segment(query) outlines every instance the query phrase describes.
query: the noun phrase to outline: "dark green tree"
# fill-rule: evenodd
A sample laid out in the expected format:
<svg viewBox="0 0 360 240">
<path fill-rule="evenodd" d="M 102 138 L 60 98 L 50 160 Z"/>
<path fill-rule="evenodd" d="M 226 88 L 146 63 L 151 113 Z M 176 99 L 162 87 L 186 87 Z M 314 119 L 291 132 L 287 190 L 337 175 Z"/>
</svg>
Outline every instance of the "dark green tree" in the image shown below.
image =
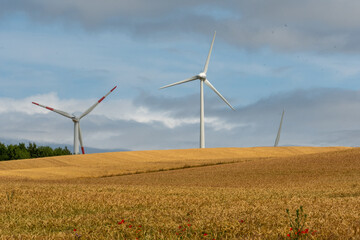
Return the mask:
<svg viewBox="0 0 360 240">
<path fill-rule="evenodd" d="M 53 154 L 54 152 L 54 156 L 66 155 L 70 155 L 71 153 L 67 148 L 66 146 L 65 149 L 63 149 L 59 147 L 57 148 L 55 148 Z"/>
<path fill-rule="evenodd" d="M 9 160 L 21 159 L 25 159 L 30 158 L 30 155 L 27 150 L 24 143 L 20 143 L 17 145 L 12 145 L 12 144 L 7 146 L 7 155 L 9 156 Z"/>
<path fill-rule="evenodd" d="M 25 143 L 20 143 L 17 145 L 13 145 L 11 144 L 7 146 L 3 145 L 5 144 L 0 143 L 0 161 L 8 160 L 23 159 L 46 157 L 65 155 L 69 155 L 72 153 L 65 147 L 64 149 L 60 148 L 61 147 L 55 149 L 55 150 L 48 146 L 44 146 L 36 147 L 38 146 L 34 143 L 29 143 L 27 147 L 26 148 Z"/>
<path fill-rule="evenodd" d="M 38 149 L 35 143 L 29 143 L 29 144 L 27 148 L 27 149 L 29 153 L 31 158 L 35 158 L 39 157 L 39 154 Z"/>
<path fill-rule="evenodd" d="M 40 146 L 38 149 L 40 157 L 47 157 L 54 156 L 54 152 L 52 148 L 48 146 Z"/>
<path fill-rule="evenodd" d="M 0 161 L 7 160 L 9 160 L 10 159 L 8 155 L 8 151 L 7 146 L 1 143 L 0 144 Z"/>
</svg>

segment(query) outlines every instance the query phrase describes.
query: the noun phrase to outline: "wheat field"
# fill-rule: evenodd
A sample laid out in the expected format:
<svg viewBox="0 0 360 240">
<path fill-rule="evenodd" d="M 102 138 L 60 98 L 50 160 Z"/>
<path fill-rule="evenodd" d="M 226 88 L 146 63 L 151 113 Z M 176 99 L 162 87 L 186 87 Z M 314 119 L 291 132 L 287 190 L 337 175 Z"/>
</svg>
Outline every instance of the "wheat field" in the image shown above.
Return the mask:
<svg viewBox="0 0 360 240">
<path fill-rule="evenodd" d="M 138 159 L 137 166 L 126 165 L 126 171 L 121 169 L 121 164 L 114 166 L 114 171 L 100 174 L 88 166 L 90 177 L 66 177 L 60 178 L 61 174 L 50 175 L 45 171 L 34 171 L 43 174 L 37 178 L 30 174 L 4 174 L 8 171 L 14 171 L 15 161 L 10 165 L 1 165 L 0 186 L 0 239 L 296 239 L 287 236 L 291 231 L 286 209 L 290 211 L 292 218 L 297 209 L 302 205 L 307 217 L 304 228 L 309 230 L 309 234 L 303 234 L 300 239 L 360 239 L 360 148 L 302 148 L 292 147 L 286 148 L 211 149 L 202 152 L 198 150 L 177 150 L 161 151 L 127 152 L 129 159 Z M 27 169 L 51 168 L 49 159 L 34 160 L 34 168 L 25 160 L 17 165 Z M 111 152 L 96 159 L 107 159 L 109 168 L 111 156 L 122 155 Z M 87 156 L 77 157 L 72 164 L 80 167 Z M 150 163 L 146 163 L 146 159 L 156 164 L 162 162 L 157 168 L 152 168 Z M 127 157 L 123 156 L 114 161 L 125 161 Z M 71 161 L 64 158 L 61 162 Z"/>
<path fill-rule="evenodd" d="M 345 147 L 280 147 L 276 148 L 270 147 L 255 147 L 253 148 L 223 148 L 172 150 L 142 151 L 136 151 L 78 155 L 69 155 L 35 159 L 30 159 L 0 162 L 0 176 L 15 177 L 34 179 L 62 179 L 66 178 L 71 179 L 82 177 L 98 177 L 129 174 L 137 172 L 144 172 L 155 171 L 160 169 L 164 170 L 177 168 L 181 168 L 185 166 L 197 166 L 220 163 L 244 161 L 256 158 L 282 157 L 295 155 L 334 151 L 345 149 Z"/>
</svg>

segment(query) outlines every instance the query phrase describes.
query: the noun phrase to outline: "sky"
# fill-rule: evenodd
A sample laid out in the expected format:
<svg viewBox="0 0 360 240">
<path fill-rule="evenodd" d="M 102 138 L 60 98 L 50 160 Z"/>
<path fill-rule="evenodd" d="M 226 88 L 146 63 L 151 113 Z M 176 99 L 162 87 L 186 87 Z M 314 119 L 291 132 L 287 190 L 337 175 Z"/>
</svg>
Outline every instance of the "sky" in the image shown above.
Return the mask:
<svg viewBox="0 0 360 240">
<path fill-rule="evenodd" d="M 0 0 L 0 141 L 5 143 L 34 142 L 40 145 L 54 144 L 60 146 L 73 144 L 73 125 L 72 120 L 32 104 L 37 102 L 78 116 L 115 86 L 118 87 L 88 115 L 80 121 L 85 148 L 95 148 L 102 152 L 116 149 L 137 150 L 199 148 L 200 85 L 198 80 L 160 90 L 160 87 L 188 78 L 202 72 L 214 32 L 216 36 L 207 74 L 208 79 L 236 110 L 231 110 L 212 90 L 205 86 L 205 147 L 241 147 L 272 146 L 275 140 L 283 108 L 285 113 L 279 146 L 359 146 L 360 140 L 360 16 L 358 12 L 360 2 L 355 0 L 320 0 L 316 1 L 262 0 L 249 1 L 241 0 L 216 1 L 212 0 L 189 1 L 143 0 L 64 0 L 60 1 L 38 0 Z"/>
</svg>

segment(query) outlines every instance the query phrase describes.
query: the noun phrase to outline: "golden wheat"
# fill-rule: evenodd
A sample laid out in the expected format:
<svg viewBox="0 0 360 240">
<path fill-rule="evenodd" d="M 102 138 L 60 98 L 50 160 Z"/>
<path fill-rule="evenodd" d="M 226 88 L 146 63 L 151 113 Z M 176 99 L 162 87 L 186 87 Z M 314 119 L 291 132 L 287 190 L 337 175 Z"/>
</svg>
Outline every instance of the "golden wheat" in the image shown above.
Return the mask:
<svg viewBox="0 0 360 240">
<path fill-rule="evenodd" d="M 356 149 L 303 155 L 298 154 L 277 158 L 255 158 L 251 160 L 227 164 L 122 176 L 99 178 L 56 180 L 30 180 L 0 177 L 0 239 L 77 239 L 77 234 L 81 235 L 80 239 L 249 239 L 286 239 L 290 226 L 285 210 L 289 208 L 292 214 L 301 204 L 308 215 L 306 227 L 310 229 L 309 239 L 360 239 L 360 150 Z"/>
<path fill-rule="evenodd" d="M 349 148 L 341 147 L 257 147 L 253 148 L 224 148 L 202 149 L 170 150 L 146 151 L 138 151 L 111 153 L 91 154 L 72 156 L 72 155 L 33 159 L 0 162 L 0 176 L 15 177 L 37 179 L 57 179 L 87 177 L 94 177 L 118 175 L 141 172 L 155 171 L 161 169 L 165 169 L 180 168 L 186 166 L 195 166 L 225 162 L 242 161 L 255 158 L 283 157 L 288 156 L 343 150 Z"/>
</svg>

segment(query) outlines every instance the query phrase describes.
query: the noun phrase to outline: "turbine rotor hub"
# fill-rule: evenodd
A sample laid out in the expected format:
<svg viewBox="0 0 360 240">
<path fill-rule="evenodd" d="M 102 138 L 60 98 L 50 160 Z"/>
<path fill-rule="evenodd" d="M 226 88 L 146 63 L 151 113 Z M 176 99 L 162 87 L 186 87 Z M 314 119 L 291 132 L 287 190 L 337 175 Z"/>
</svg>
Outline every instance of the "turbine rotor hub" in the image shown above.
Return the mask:
<svg viewBox="0 0 360 240">
<path fill-rule="evenodd" d="M 73 117 L 72 120 L 74 122 L 79 122 L 79 119 L 77 117 Z"/>
<path fill-rule="evenodd" d="M 205 80 L 206 78 L 206 73 L 204 72 L 201 73 L 196 76 L 201 80 Z"/>
</svg>

